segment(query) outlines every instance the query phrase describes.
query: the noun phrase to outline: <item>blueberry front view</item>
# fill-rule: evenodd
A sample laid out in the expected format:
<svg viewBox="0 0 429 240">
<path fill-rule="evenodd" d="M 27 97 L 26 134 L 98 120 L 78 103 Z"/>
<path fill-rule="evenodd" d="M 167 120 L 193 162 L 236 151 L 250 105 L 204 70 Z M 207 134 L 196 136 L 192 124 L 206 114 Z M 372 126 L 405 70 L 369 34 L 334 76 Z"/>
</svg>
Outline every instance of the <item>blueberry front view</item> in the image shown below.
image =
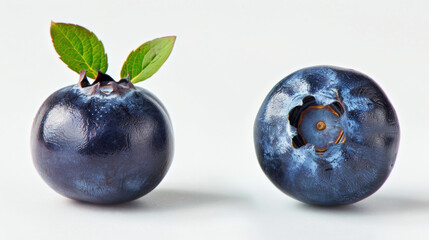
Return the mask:
<svg viewBox="0 0 429 240">
<path fill-rule="evenodd" d="M 173 135 L 171 123 L 168 113 L 160 101 L 150 92 L 140 87 L 136 87 L 126 79 L 116 82 L 107 75 L 100 73 L 93 84 L 89 84 L 83 71 L 79 83 L 61 89 L 52 94 L 40 107 L 33 124 L 31 143 L 34 163 L 40 175 L 54 190 L 67 197 L 78 200 L 95 203 L 118 203 L 132 200 L 141 197 L 156 187 L 164 177 L 171 163 L 173 152 Z"/>
<path fill-rule="evenodd" d="M 264 101 L 258 113 L 254 127 L 254 139 L 257 156 L 261 167 L 267 176 L 281 191 L 300 201 L 317 205 L 338 205 L 354 203 L 372 194 L 380 188 L 389 175 L 394 165 L 398 149 L 400 136 L 398 120 L 394 109 L 382 89 L 369 77 L 357 71 L 329 66 L 304 68 L 292 74 L 281 81 L 273 88 Z"/>
<path fill-rule="evenodd" d="M 45 100 L 34 118 L 31 134 L 31 149 L 34 165 L 45 182 L 57 192 L 72 199 L 99 204 L 113 204 L 134 200 L 148 193 L 158 185 L 166 174 L 172 161 L 174 149 L 173 131 L 169 114 L 158 98 L 150 92 L 133 84 L 145 80 L 154 75 L 171 54 L 176 37 L 172 36 L 159 38 L 146 42 L 130 53 L 124 63 L 120 74 L 121 79 L 116 81 L 105 73 L 108 67 L 107 58 L 102 42 L 89 30 L 79 25 L 51 22 L 51 35 L 54 46 L 61 59 L 72 70 L 80 74 L 78 83 L 57 90 Z M 96 79 L 91 83 L 88 78 Z"/>
</svg>

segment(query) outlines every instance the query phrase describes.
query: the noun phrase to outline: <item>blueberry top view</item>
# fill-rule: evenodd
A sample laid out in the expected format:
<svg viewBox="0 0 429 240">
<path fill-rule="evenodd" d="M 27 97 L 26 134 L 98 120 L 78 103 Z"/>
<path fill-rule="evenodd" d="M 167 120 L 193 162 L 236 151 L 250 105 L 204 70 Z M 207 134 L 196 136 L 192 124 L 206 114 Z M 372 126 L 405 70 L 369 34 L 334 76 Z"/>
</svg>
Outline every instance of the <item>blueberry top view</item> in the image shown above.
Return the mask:
<svg viewBox="0 0 429 240">
<path fill-rule="evenodd" d="M 371 78 L 357 71 L 329 66 L 304 68 L 292 74 L 281 81 L 273 88 L 264 101 L 258 113 L 254 127 L 254 137 L 256 152 L 261 167 L 270 180 L 281 190 L 288 195 L 303 202 L 318 205 L 338 205 L 354 203 L 369 196 L 379 189 L 388 177 L 394 165 L 399 145 L 399 123 L 394 109 L 384 92 Z"/>
</svg>

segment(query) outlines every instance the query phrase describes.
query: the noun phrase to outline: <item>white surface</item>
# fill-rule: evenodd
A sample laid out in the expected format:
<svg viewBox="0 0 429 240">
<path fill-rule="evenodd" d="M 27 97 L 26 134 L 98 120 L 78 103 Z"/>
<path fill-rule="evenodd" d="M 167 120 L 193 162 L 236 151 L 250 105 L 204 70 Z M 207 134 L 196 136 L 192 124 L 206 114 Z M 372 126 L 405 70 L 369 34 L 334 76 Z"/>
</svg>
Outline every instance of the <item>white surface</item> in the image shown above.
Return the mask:
<svg viewBox="0 0 429 240">
<path fill-rule="evenodd" d="M 428 153 L 429 115 L 429 18 L 427 1 L 218 1 L 91 1 L 85 0 L 63 1 L 17 1 L 2 1 L 0 11 L 1 124 L 0 199 L 0 239 L 289 239 L 427 239 L 429 232 L 429 164 Z M 49 38 L 50 20 L 80 24 L 95 32 L 104 43 L 109 59 L 109 74 L 116 79 L 129 52 L 147 40 L 166 35 L 178 35 L 177 42 L 172 54 L 160 71 L 147 81 L 139 84 L 156 94 L 169 110 L 174 125 L 176 148 L 174 160 L 169 172 L 158 188 L 145 197 L 125 205 L 106 207 L 78 203 L 62 197 L 50 189 L 37 174 L 33 167 L 29 147 L 29 134 L 33 118 L 44 99 L 61 87 L 76 83 L 79 77 L 59 60 Z M 303 67 L 326 64 L 356 69 L 371 76 L 382 86 L 397 110 L 402 131 L 401 144 L 396 166 L 386 184 L 373 196 L 354 205 L 338 208 L 316 208 L 297 202 L 278 191 L 262 173 L 254 153 L 252 128 L 255 116 L 265 96 L 274 85 L 288 74 Z"/>
</svg>

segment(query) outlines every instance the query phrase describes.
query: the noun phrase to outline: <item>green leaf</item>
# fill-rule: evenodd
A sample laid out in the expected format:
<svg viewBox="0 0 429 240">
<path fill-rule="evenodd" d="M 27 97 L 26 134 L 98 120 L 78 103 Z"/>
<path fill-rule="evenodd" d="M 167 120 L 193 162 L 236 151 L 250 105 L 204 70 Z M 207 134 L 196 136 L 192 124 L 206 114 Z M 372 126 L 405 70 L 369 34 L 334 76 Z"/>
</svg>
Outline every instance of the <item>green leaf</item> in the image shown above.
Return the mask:
<svg viewBox="0 0 429 240">
<path fill-rule="evenodd" d="M 176 39 L 175 35 L 167 37 L 158 38 L 143 44 L 135 50 L 130 53 L 122 68 L 121 73 L 121 78 L 125 78 L 128 74 L 132 83 L 136 83 L 145 80 L 151 76 L 158 71 L 158 70 L 167 59 L 171 52 Z"/>
<path fill-rule="evenodd" d="M 78 73 L 82 70 L 87 70 L 87 76 L 94 79 L 97 75 L 97 70 L 105 73 L 108 67 L 107 60 L 107 56 L 105 52 L 104 47 L 101 41 L 99 41 L 95 34 L 80 26 L 71 24 L 51 22 L 50 32 L 55 49 L 60 56 L 61 60 L 68 65 L 69 68 Z"/>
</svg>

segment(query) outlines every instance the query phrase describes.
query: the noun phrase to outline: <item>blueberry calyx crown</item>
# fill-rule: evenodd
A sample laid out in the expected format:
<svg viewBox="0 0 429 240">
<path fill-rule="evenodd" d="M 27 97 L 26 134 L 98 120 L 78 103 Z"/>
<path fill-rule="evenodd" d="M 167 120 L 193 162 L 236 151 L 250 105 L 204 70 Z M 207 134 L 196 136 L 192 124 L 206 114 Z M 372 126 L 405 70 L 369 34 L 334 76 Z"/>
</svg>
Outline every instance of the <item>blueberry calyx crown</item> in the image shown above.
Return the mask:
<svg viewBox="0 0 429 240">
<path fill-rule="evenodd" d="M 79 75 L 78 87 L 80 87 L 83 92 L 89 95 L 99 94 L 104 95 L 116 94 L 120 95 L 124 94 L 130 90 L 134 90 L 135 86 L 131 82 L 129 76 L 120 80 L 117 82 L 112 78 L 108 75 L 101 72 L 102 71 L 97 71 L 97 75 L 94 82 L 91 85 L 89 82 L 86 75 L 86 71 L 80 71 Z"/>
<path fill-rule="evenodd" d="M 288 116 L 290 125 L 297 129 L 297 134 L 292 139 L 292 146 L 296 149 L 308 144 L 314 145 L 316 153 L 321 156 L 326 152 L 330 143 L 340 144 L 345 141 L 344 131 L 340 119 L 345 111 L 343 105 L 339 100 L 325 106 L 317 104 L 315 97 L 310 95 L 302 99 L 302 105 L 296 106 L 290 111 Z"/>
</svg>

